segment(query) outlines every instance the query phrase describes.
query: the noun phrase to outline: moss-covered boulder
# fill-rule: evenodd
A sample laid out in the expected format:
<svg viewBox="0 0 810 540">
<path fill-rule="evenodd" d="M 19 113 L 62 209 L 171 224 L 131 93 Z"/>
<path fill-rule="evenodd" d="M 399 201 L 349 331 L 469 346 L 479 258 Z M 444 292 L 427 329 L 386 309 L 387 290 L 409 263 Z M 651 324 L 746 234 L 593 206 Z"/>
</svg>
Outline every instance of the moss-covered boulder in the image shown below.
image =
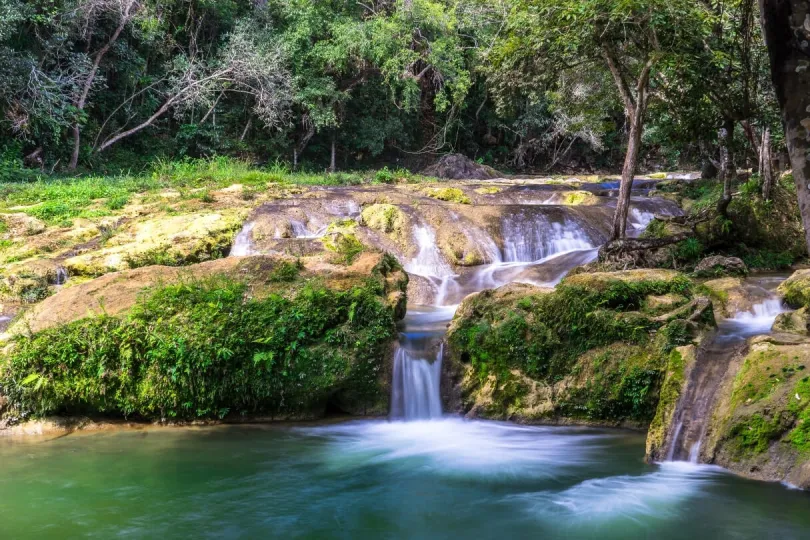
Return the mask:
<svg viewBox="0 0 810 540">
<path fill-rule="evenodd" d="M 810 336 L 810 313 L 806 307 L 797 310 L 779 314 L 775 320 L 772 329 L 772 333 L 778 333 L 795 334 L 805 336 Z"/>
<path fill-rule="evenodd" d="M 716 255 L 702 259 L 695 268 L 694 273 L 696 277 L 743 276 L 748 275 L 748 269 L 743 261 L 736 257 L 727 257 Z"/>
<path fill-rule="evenodd" d="M 527 285 L 513 285 L 472 295 L 464 300 L 451 325 L 447 338 L 450 353 L 446 362 L 448 378 L 456 393 L 446 397 L 468 415 L 531 422 L 647 425 L 655 414 L 660 389 L 674 349 L 692 343 L 713 321 L 710 300 L 697 296 L 694 284 L 684 275 L 674 271 L 635 270 L 623 272 L 579 274 L 566 278 L 555 290 L 541 289 Z M 650 313 L 650 297 L 668 297 L 665 310 L 660 304 Z"/>
<path fill-rule="evenodd" d="M 708 456 L 710 461 L 747 476 L 759 479 L 784 481 L 803 488 L 810 488 L 810 368 L 810 339 L 800 336 L 784 334 L 754 338 L 745 354 L 737 360 L 727 382 L 719 391 L 719 397 L 713 413 L 703 456 Z"/>
<path fill-rule="evenodd" d="M 352 266 L 330 266 L 320 261 L 313 268 L 283 257 L 250 257 L 222 259 L 182 269 L 163 267 L 144 268 L 107 275 L 91 282 L 65 290 L 45 301 L 16 327 L 0 358 L 0 394 L 6 398 L 4 421 L 19 421 L 49 415 L 99 414 L 152 420 L 241 417 L 304 418 L 321 416 L 327 409 L 356 414 L 384 414 L 387 410 L 391 349 L 396 336 L 395 319 L 402 315 L 407 277 L 391 256 L 368 253 L 358 258 Z"/>
<path fill-rule="evenodd" d="M 778 291 L 783 297 L 785 302 L 789 305 L 795 308 L 810 306 L 810 269 L 803 269 L 795 272 L 778 287 Z"/>
<path fill-rule="evenodd" d="M 199 212 L 175 215 L 171 214 L 133 222 L 111 231 L 102 248 L 64 259 L 64 265 L 72 275 L 97 276 L 114 271 L 158 264 L 176 266 L 195 263 L 227 255 L 235 235 L 242 227 L 245 212 L 231 211 Z"/>
</svg>

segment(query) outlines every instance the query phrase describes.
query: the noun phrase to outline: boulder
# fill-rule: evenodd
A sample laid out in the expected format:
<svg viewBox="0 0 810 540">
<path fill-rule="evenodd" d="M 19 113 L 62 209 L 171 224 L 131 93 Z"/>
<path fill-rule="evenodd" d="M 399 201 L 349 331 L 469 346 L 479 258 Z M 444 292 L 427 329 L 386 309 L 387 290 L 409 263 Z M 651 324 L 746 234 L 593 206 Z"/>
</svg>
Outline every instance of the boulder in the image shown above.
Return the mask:
<svg viewBox="0 0 810 540">
<path fill-rule="evenodd" d="M 736 257 L 726 257 L 717 255 L 704 258 L 699 262 L 695 269 L 694 274 L 697 277 L 741 276 L 748 275 L 748 270 L 744 262 L 740 259 Z"/>
<path fill-rule="evenodd" d="M 659 382 L 668 366 L 672 350 L 701 339 L 713 322 L 711 300 L 694 295 L 692 283 L 682 273 L 666 270 L 634 270 L 575 275 L 567 278 L 555 289 L 545 289 L 524 284 L 514 284 L 469 295 L 460 305 L 448 331 L 443 386 L 446 402 L 468 416 L 533 423 L 646 426 L 657 412 Z M 652 296 L 656 309 L 668 312 L 660 317 L 646 313 Z M 633 388 L 649 388 L 635 399 Z"/>
<path fill-rule="evenodd" d="M 498 171 L 485 165 L 479 164 L 463 155 L 459 154 L 449 154 L 440 158 L 438 162 L 424 169 L 421 173 L 423 175 L 446 179 L 468 179 L 485 180 L 497 178 L 502 176 Z"/>
<path fill-rule="evenodd" d="M 782 313 L 777 316 L 772 328 L 772 333 L 778 333 L 795 334 L 805 336 L 810 336 L 810 316 L 808 308 L 804 307 L 794 311 Z"/>
<path fill-rule="evenodd" d="M 810 269 L 802 269 L 795 272 L 778 287 L 778 292 L 783 296 L 786 303 L 792 307 L 798 308 L 810 305 Z"/>
<path fill-rule="evenodd" d="M 810 341 L 807 337 L 788 334 L 771 335 L 752 338 L 749 348 L 733 362 L 729 371 L 730 375 L 718 391 L 718 399 L 711 416 L 711 420 L 702 455 L 711 456 L 712 462 L 745 476 L 763 480 L 785 482 L 804 489 L 810 488 L 810 376 Z"/>
</svg>

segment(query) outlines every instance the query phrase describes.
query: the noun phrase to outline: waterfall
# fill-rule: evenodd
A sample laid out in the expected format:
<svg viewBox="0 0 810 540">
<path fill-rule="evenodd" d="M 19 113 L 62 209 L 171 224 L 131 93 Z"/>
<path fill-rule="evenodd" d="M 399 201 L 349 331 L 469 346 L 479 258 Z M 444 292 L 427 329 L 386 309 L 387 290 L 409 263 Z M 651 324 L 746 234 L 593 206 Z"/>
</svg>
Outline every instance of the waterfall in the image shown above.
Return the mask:
<svg viewBox="0 0 810 540">
<path fill-rule="evenodd" d="M 64 285 L 67 281 L 69 276 L 66 268 L 60 266 L 56 269 L 55 284 L 56 286 L 60 286 Z"/>
<path fill-rule="evenodd" d="M 699 463 L 701 447 L 707 433 L 709 422 L 713 413 L 718 391 L 726 377 L 729 366 L 736 355 L 743 350 L 750 336 L 769 334 L 777 315 L 785 311 L 781 298 L 758 287 L 748 287 L 755 294 L 768 294 L 766 299 L 751 306 L 749 310 L 737 312 L 734 316 L 719 323 L 717 332 L 700 348 L 688 378 L 688 383 L 679 399 L 671 424 L 668 429 L 666 461 L 687 460 L 693 463 Z"/>
<path fill-rule="evenodd" d="M 412 231 L 417 247 L 417 252 L 415 256 L 404 264 L 406 272 L 418 275 L 426 278 L 432 282 L 437 291 L 435 305 L 442 305 L 450 293 L 456 289 L 455 279 L 456 275 L 452 268 L 445 260 L 437 247 L 435 233 L 432 228 L 425 224 L 417 224 Z"/>
<path fill-rule="evenodd" d="M 391 417 L 395 419 L 416 420 L 433 419 L 441 417 L 442 411 L 440 392 L 440 382 L 443 351 L 443 346 L 439 347 L 435 360 L 431 361 L 413 356 L 411 352 L 401 345 L 396 352 L 394 360 L 394 372 L 392 384 L 391 411 Z"/>
<path fill-rule="evenodd" d="M 503 219 L 502 228 L 504 251 L 504 260 L 508 262 L 532 262 L 541 260 L 557 254 L 574 251 L 591 249 L 596 247 L 582 226 L 574 220 L 567 217 L 563 218 L 562 222 L 549 220 L 545 214 L 533 212 L 529 215 L 519 213 L 508 216 Z"/>
<path fill-rule="evenodd" d="M 257 252 L 253 247 L 251 238 L 252 232 L 255 226 L 255 222 L 248 222 L 243 227 L 241 231 L 235 237 L 229 256 L 244 256 L 255 255 Z"/>
</svg>

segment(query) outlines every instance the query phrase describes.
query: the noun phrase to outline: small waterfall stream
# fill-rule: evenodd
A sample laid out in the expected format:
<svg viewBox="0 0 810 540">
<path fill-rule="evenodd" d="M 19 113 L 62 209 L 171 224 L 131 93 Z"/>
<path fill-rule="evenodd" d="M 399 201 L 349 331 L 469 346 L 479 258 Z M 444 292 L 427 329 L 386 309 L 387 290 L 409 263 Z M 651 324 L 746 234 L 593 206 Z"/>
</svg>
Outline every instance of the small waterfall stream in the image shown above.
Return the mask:
<svg viewBox="0 0 810 540">
<path fill-rule="evenodd" d="M 441 377 L 442 343 L 446 329 L 459 302 L 468 294 L 518 281 L 553 287 L 571 268 L 595 259 L 598 245 L 605 239 L 597 238 L 576 216 L 558 208 L 553 209 L 554 220 L 543 210 L 527 212 L 518 206 L 518 210 L 504 216 L 500 229 L 502 248 L 489 236 L 479 229 L 465 231 L 491 262 L 459 273 L 446 261 L 437 245 L 435 232 L 427 223 L 419 223 L 412 229 L 418 252 L 404 264 L 406 272 L 428 279 L 436 289 L 434 305 L 428 308 L 410 306 L 403 324 L 399 347 L 395 354 L 391 401 L 391 418 L 417 421 L 441 417 L 440 381 Z"/>
<path fill-rule="evenodd" d="M 733 358 L 747 346 L 747 339 L 752 336 L 769 334 L 777 316 L 786 311 L 780 298 L 775 293 L 762 291 L 761 287 L 755 287 L 761 292 L 765 292 L 766 298 L 762 301 L 751 306 L 749 310 L 740 311 L 731 318 L 721 321 L 716 332 L 700 348 L 686 388 L 680 399 L 670 427 L 672 433 L 667 438 L 666 461 L 688 461 L 692 463 L 699 463 L 702 443 L 706 435 L 719 388 L 722 383 Z"/>
</svg>

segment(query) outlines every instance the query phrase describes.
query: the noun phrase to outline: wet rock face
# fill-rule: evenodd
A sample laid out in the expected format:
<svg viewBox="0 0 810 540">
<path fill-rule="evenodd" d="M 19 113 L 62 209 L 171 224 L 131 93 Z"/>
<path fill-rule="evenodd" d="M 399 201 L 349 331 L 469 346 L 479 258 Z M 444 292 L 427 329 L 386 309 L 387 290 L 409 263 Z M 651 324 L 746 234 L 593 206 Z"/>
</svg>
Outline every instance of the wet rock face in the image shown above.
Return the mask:
<svg viewBox="0 0 810 540">
<path fill-rule="evenodd" d="M 484 180 L 497 178 L 501 176 L 497 171 L 490 167 L 476 163 L 476 162 L 460 154 L 448 154 L 439 159 L 437 163 L 426 168 L 422 172 L 423 175 L 446 179 L 455 179 L 460 180 L 467 179 Z"/>
<path fill-rule="evenodd" d="M 740 259 L 736 257 L 710 256 L 700 261 L 696 267 L 694 273 L 696 277 L 742 276 L 748 275 L 748 270 L 744 262 Z"/>
<path fill-rule="evenodd" d="M 705 454 L 712 462 L 744 475 L 758 479 L 787 482 L 802 488 L 810 488 L 810 376 L 810 340 L 805 336 L 781 333 L 753 338 L 748 349 L 736 359 L 727 382 L 720 388 L 720 397 L 711 417 L 711 424 Z"/>
</svg>

